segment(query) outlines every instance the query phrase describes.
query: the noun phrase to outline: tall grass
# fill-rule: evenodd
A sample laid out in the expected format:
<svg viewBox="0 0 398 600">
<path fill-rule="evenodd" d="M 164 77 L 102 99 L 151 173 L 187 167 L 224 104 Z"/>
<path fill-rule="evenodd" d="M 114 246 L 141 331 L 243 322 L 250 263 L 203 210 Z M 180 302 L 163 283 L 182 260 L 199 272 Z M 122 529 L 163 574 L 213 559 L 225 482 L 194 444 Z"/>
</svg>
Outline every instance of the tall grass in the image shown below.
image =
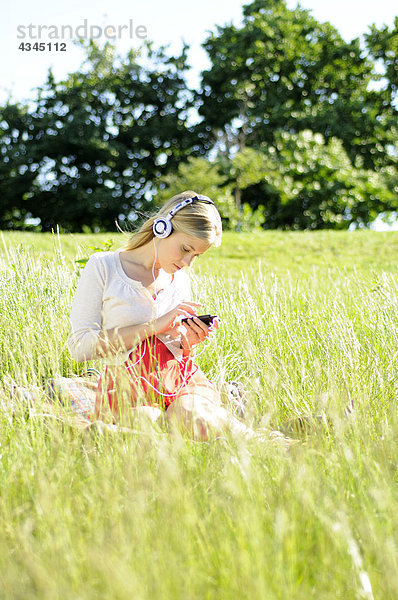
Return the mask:
<svg viewBox="0 0 398 600">
<path fill-rule="evenodd" d="M 215 339 L 197 358 L 200 365 L 214 383 L 237 378 L 247 385 L 249 402 L 248 423 L 276 426 L 297 415 L 327 412 L 332 427 L 315 430 L 288 453 L 265 443 L 230 438 L 204 445 L 147 428 L 139 435 L 81 432 L 58 420 L 29 416 L 23 403 L 16 405 L 13 417 L 4 405 L 0 415 L 0 596 L 6 598 L 73 598 L 306 599 L 398 598 L 397 529 L 397 349 L 398 299 L 396 275 L 392 271 L 317 267 L 302 271 L 267 269 L 255 258 L 243 271 L 206 272 L 205 263 L 200 263 L 192 276 L 194 293 L 206 311 L 218 313 L 223 321 Z M 21 385 L 40 385 L 47 377 L 77 373 L 85 366 L 71 361 L 65 344 L 72 296 L 79 274 L 72 259 L 84 256 L 81 250 L 65 254 L 58 238 L 52 256 L 34 254 L 29 247 L 8 245 L 1 257 L 0 332 L 2 355 L 0 374 L 4 386 L 10 376 Z M 353 404 L 353 411 L 346 417 L 345 406 Z"/>
</svg>

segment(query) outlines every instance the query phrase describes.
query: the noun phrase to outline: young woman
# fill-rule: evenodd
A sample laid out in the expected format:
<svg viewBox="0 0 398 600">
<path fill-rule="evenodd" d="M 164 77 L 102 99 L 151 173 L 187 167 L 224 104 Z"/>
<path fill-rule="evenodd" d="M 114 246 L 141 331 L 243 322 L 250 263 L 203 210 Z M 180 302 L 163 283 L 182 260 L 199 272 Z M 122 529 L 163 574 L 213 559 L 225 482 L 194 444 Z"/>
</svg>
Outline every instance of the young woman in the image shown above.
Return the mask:
<svg viewBox="0 0 398 600">
<path fill-rule="evenodd" d="M 188 270 L 196 257 L 203 254 L 212 246 L 220 246 L 222 236 L 222 221 L 213 200 L 189 190 L 173 197 L 153 216 L 118 250 L 92 254 L 82 271 L 72 304 L 68 345 L 72 357 L 77 361 L 103 359 L 105 370 L 101 375 L 97 389 L 95 413 L 97 418 L 105 419 L 108 412 L 114 422 L 132 411 L 144 411 L 154 420 L 165 413 L 171 427 L 181 427 L 190 432 L 194 439 L 204 441 L 211 435 L 219 435 L 228 430 L 251 437 L 256 434 L 227 411 L 221 404 L 220 392 L 195 363 L 196 348 L 218 329 L 220 322 L 215 318 L 209 327 L 197 317 L 201 304 L 192 301 Z M 180 323 L 184 317 L 190 317 L 186 323 Z"/>
</svg>

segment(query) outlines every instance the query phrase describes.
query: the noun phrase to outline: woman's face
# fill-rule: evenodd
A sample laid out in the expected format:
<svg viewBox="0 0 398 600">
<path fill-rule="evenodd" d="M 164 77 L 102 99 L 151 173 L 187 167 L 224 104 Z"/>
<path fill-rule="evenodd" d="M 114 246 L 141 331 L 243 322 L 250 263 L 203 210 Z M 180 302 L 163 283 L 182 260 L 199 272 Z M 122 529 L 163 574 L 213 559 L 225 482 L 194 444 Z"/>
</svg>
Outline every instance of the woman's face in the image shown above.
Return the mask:
<svg viewBox="0 0 398 600">
<path fill-rule="evenodd" d="M 177 272 L 181 268 L 191 265 L 194 259 L 205 252 L 211 245 L 207 243 L 203 240 L 197 237 L 191 236 L 178 232 L 174 232 L 165 239 L 159 239 L 156 243 L 158 251 L 157 263 L 158 267 L 169 273 Z"/>
</svg>

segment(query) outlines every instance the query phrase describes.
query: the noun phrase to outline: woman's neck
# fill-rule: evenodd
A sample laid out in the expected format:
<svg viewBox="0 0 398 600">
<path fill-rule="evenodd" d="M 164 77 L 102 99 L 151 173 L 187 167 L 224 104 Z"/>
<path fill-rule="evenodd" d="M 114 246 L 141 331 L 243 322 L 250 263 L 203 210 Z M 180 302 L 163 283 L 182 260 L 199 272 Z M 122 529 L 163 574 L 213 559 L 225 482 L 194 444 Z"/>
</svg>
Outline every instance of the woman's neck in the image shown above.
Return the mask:
<svg viewBox="0 0 398 600">
<path fill-rule="evenodd" d="M 159 273 L 161 267 L 158 261 L 158 257 L 156 257 L 156 262 L 154 265 L 155 259 L 155 249 L 152 241 L 140 247 L 126 251 L 127 255 L 131 261 L 142 268 L 150 274 L 154 269 L 155 276 L 157 277 Z"/>
</svg>

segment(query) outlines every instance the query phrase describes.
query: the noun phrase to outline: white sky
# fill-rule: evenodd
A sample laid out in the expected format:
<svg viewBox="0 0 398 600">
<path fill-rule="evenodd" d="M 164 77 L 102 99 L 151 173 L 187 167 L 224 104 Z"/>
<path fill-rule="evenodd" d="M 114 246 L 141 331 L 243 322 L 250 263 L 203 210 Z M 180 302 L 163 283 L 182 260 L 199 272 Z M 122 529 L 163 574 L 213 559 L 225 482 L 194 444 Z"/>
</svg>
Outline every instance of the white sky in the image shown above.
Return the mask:
<svg viewBox="0 0 398 600">
<path fill-rule="evenodd" d="M 199 81 L 199 72 L 209 66 L 205 50 L 200 45 L 206 37 L 206 30 L 214 31 L 216 24 L 222 25 L 232 21 L 236 26 L 241 22 L 242 6 L 248 3 L 241 0 L 202 0 L 195 2 L 184 0 L 149 0 L 145 2 L 134 0 L 70 0 L 66 3 L 44 0 L 16 0 L 3 4 L 0 26 L 0 50 L 2 59 L 0 65 L 0 102 L 4 101 L 11 91 L 13 100 L 23 100 L 34 96 L 33 88 L 45 81 L 48 68 L 52 64 L 56 80 L 79 68 L 85 54 L 66 38 L 67 52 L 44 51 L 23 52 L 17 48 L 22 40 L 17 38 L 17 26 L 35 25 L 37 30 L 37 25 L 71 25 L 74 29 L 87 19 L 87 24 L 103 27 L 107 25 L 127 25 L 132 18 L 134 30 L 139 24 L 146 27 L 148 39 L 153 39 L 155 46 L 170 43 L 170 51 L 178 52 L 181 48 L 183 39 L 190 44 L 189 61 L 192 68 L 188 76 L 188 85 L 197 88 Z M 394 16 L 398 14 L 398 6 L 391 0 L 302 0 L 300 5 L 311 10 L 314 17 L 321 21 L 330 21 L 346 40 L 363 34 L 371 23 L 392 25 Z M 118 51 L 124 55 L 131 46 L 138 49 L 142 42 L 139 38 L 128 39 L 126 29 L 124 35 L 117 45 Z M 297 0 L 288 0 L 287 5 L 292 8 L 297 5 Z M 52 41 L 44 37 L 40 41 Z"/>
<path fill-rule="evenodd" d="M 198 88 L 200 71 L 209 67 L 206 51 L 200 45 L 210 31 L 216 31 L 216 26 L 232 22 L 237 26 L 241 22 L 243 5 L 250 2 L 239 0 L 200 0 L 195 2 L 184 0 L 149 0 L 145 2 L 134 0 L 69 0 L 65 3 L 48 0 L 16 0 L 3 3 L 0 25 L 0 103 L 4 102 L 10 95 L 13 102 L 27 100 L 35 97 L 34 88 L 45 81 L 48 69 L 51 65 L 57 81 L 68 73 L 78 70 L 84 58 L 83 51 L 75 47 L 68 38 L 64 40 L 67 48 L 66 52 L 46 51 L 22 51 L 17 48 L 22 41 L 55 42 L 45 37 L 40 40 L 22 40 L 17 38 L 17 26 L 34 25 L 36 34 L 38 25 L 69 25 L 75 28 L 87 21 L 88 26 L 95 25 L 103 28 L 107 25 L 128 25 L 131 18 L 133 22 L 133 30 L 140 25 L 146 26 L 147 38 L 153 40 L 156 47 L 162 44 L 170 44 L 169 52 L 180 53 L 183 39 L 191 46 L 188 55 L 191 69 L 187 75 L 187 82 L 190 87 Z M 301 0 L 301 6 L 311 10 L 314 17 L 321 21 L 328 21 L 336 27 L 344 39 L 349 40 L 366 32 L 371 23 L 392 25 L 398 13 L 398 5 L 392 0 Z M 117 44 L 117 51 L 123 55 L 132 47 L 138 49 L 143 42 L 138 37 L 128 38 L 125 29 L 124 36 Z M 295 8 L 297 0 L 287 0 L 288 8 Z M 101 37 L 101 43 L 107 38 Z"/>
</svg>

